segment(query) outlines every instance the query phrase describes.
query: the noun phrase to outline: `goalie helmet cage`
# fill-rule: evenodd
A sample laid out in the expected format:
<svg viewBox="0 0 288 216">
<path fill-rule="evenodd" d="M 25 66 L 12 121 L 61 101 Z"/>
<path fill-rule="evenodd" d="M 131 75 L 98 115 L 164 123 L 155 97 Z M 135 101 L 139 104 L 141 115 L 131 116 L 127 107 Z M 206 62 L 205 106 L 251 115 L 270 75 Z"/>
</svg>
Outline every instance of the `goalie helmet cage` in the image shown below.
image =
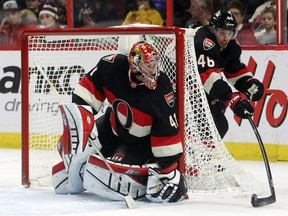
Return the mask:
<svg viewBox="0 0 288 216">
<path fill-rule="evenodd" d="M 222 196 L 238 196 L 261 192 L 262 188 L 258 181 L 249 173 L 243 169 L 227 150 L 215 127 L 197 69 L 195 53 L 193 45 L 195 30 L 187 29 L 159 27 L 135 26 L 131 27 L 117 27 L 101 29 L 82 29 L 28 30 L 22 34 L 22 49 L 21 54 L 22 68 L 22 184 L 28 187 L 32 184 L 45 185 L 51 185 L 51 169 L 54 164 L 58 163 L 61 159 L 57 151 L 57 142 L 62 132 L 62 120 L 57 104 L 71 101 L 71 94 L 74 86 L 85 73 L 94 67 L 102 56 L 112 53 L 127 53 L 134 42 L 143 40 L 154 45 L 160 54 L 161 68 L 168 76 L 176 92 L 179 129 L 185 152 L 179 168 L 185 175 L 190 193 L 197 195 Z"/>
</svg>

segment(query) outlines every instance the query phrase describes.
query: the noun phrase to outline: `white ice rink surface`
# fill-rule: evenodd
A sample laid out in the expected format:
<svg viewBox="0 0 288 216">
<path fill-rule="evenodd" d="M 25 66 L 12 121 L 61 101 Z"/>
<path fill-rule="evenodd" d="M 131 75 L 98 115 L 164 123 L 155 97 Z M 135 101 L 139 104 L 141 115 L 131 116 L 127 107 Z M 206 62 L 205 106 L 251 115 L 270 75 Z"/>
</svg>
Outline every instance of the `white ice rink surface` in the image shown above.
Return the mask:
<svg viewBox="0 0 288 216">
<path fill-rule="evenodd" d="M 117 216 L 187 216 L 242 216 L 288 216 L 288 163 L 270 163 L 270 165 L 275 186 L 277 201 L 273 204 L 257 208 L 252 207 L 250 203 L 250 196 L 243 198 L 201 198 L 191 197 L 187 200 L 172 204 L 159 204 L 141 201 L 137 201 L 137 207 L 134 209 L 127 209 L 124 202 L 113 202 L 102 199 L 93 194 L 85 193 L 78 195 L 56 195 L 51 188 L 32 187 L 28 189 L 21 186 L 21 154 L 20 150 L 16 150 L 0 149 L 0 168 L 1 172 L 0 183 L 0 215 L 70 215 Z M 240 161 L 241 165 L 247 170 L 251 172 L 263 185 L 267 192 L 263 196 L 269 196 L 270 194 L 265 168 L 263 162 L 246 162 Z"/>
</svg>

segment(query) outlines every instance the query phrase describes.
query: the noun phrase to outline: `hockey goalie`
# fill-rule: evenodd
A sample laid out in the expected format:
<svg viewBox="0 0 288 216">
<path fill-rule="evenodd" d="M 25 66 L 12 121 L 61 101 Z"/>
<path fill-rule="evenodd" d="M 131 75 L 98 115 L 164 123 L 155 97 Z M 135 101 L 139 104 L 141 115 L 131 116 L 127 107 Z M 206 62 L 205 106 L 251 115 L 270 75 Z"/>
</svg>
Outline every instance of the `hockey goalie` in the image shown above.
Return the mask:
<svg viewBox="0 0 288 216">
<path fill-rule="evenodd" d="M 169 78 L 160 70 L 158 53 L 154 47 L 146 42 L 140 41 L 133 45 L 128 55 L 120 54 L 115 54 L 102 57 L 96 66 L 83 77 L 75 88 L 72 97 L 72 103 L 60 105 L 63 123 L 63 132 L 58 144 L 58 149 L 63 161 L 53 166 L 52 172 L 54 189 L 57 194 L 77 194 L 86 190 L 108 199 L 115 200 L 122 200 L 127 191 L 136 200 L 147 199 L 153 202 L 176 202 L 182 200 L 187 192 L 187 186 L 184 177 L 177 169 L 179 160 L 183 153 L 183 147 L 178 132 L 175 96 Z M 119 177 L 120 181 L 116 181 L 114 173 Z M 105 101 L 105 109 L 102 108 Z"/>
</svg>

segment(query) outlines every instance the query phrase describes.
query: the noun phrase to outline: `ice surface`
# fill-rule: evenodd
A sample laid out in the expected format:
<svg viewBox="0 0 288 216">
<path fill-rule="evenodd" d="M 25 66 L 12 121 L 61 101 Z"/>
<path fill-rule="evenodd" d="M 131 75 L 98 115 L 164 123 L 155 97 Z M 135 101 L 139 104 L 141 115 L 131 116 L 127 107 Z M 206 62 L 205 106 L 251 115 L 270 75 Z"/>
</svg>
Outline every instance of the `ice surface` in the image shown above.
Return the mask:
<svg viewBox="0 0 288 216">
<path fill-rule="evenodd" d="M 103 199 L 93 194 L 86 192 L 79 195 L 56 195 L 52 188 L 35 187 L 26 188 L 21 185 L 21 150 L 0 149 L 0 168 L 1 172 L 0 183 L 0 215 L 60 215 L 103 216 L 107 215 L 112 216 L 184 216 L 240 216 L 283 216 L 288 216 L 288 163 L 270 163 L 270 165 L 275 186 L 277 202 L 264 207 L 254 208 L 250 203 L 251 196 L 241 198 L 207 198 L 191 197 L 187 200 L 171 204 L 159 204 L 141 201 L 137 201 L 137 208 L 128 210 L 124 202 L 116 202 Z M 240 161 L 241 165 L 247 170 L 257 177 L 267 191 L 263 196 L 269 196 L 270 194 L 264 163 L 260 161 L 256 162 Z"/>
</svg>

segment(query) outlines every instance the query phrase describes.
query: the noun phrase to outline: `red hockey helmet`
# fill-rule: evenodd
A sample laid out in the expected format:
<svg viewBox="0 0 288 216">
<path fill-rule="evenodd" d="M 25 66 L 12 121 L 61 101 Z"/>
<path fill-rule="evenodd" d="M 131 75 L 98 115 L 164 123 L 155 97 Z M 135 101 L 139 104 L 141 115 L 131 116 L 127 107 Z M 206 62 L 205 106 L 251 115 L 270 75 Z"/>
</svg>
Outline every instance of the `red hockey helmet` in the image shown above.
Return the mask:
<svg viewBox="0 0 288 216">
<path fill-rule="evenodd" d="M 129 64 L 131 72 L 137 75 L 140 75 L 142 79 L 143 84 L 148 88 L 152 90 L 154 90 L 157 86 L 157 80 L 159 76 L 158 64 L 159 60 L 158 54 L 155 48 L 151 45 L 146 42 L 142 41 L 135 43 L 130 50 L 129 57 L 128 55 Z"/>
</svg>

